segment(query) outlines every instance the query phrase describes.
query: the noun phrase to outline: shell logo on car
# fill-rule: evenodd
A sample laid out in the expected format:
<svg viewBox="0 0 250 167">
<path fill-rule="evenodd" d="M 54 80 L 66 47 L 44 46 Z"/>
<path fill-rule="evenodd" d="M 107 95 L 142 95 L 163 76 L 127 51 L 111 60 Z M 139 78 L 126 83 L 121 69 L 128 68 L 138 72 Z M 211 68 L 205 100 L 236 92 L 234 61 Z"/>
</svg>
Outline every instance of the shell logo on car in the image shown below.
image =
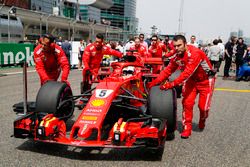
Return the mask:
<svg viewBox="0 0 250 167">
<path fill-rule="evenodd" d="M 103 106 L 105 103 L 105 101 L 101 99 L 94 99 L 96 100 L 92 100 L 91 103 L 92 106 L 97 107 Z"/>
</svg>

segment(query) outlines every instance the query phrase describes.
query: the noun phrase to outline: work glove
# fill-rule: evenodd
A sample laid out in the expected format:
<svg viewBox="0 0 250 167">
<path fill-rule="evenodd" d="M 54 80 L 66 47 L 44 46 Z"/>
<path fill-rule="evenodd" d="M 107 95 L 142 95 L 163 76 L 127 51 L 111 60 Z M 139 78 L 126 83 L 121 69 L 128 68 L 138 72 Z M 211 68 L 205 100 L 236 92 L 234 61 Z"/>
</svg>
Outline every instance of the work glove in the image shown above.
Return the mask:
<svg viewBox="0 0 250 167">
<path fill-rule="evenodd" d="M 172 89 L 174 86 L 173 82 L 167 82 L 159 87 L 161 88 L 159 89 L 163 90 Z"/>
</svg>

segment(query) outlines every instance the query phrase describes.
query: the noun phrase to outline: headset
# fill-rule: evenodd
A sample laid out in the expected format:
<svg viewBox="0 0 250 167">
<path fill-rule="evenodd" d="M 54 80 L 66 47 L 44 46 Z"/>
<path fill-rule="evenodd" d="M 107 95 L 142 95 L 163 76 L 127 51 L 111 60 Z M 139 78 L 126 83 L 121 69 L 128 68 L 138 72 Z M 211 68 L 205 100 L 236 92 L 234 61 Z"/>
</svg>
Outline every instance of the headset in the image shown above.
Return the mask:
<svg viewBox="0 0 250 167">
<path fill-rule="evenodd" d="M 41 37 L 46 38 L 48 38 L 50 43 L 50 47 L 53 48 L 55 48 L 55 37 L 51 34 L 45 34 Z"/>
</svg>

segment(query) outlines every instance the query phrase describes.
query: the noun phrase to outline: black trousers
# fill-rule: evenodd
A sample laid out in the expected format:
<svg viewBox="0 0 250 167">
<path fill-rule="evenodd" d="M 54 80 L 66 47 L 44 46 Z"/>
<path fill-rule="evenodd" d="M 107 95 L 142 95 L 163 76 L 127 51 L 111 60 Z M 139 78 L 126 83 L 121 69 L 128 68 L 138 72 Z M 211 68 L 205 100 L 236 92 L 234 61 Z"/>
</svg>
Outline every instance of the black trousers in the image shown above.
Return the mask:
<svg viewBox="0 0 250 167">
<path fill-rule="evenodd" d="M 225 56 L 225 60 L 224 73 L 224 77 L 229 77 L 229 72 L 231 65 L 232 61 L 232 57 L 229 57 Z"/>
<path fill-rule="evenodd" d="M 70 54 L 66 54 L 67 60 L 68 58 L 69 65 L 71 65 L 70 56 Z"/>
<path fill-rule="evenodd" d="M 213 68 L 214 69 L 218 71 L 220 66 L 220 62 L 218 61 L 216 61 L 210 60 L 211 64 L 212 64 Z"/>
<path fill-rule="evenodd" d="M 237 54 L 235 63 L 236 65 L 236 75 L 237 77 L 239 72 L 239 68 L 242 64 L 243 65 L 244 60 L 243 62 L 243 56 L 239 55 L 238 56 Z"/>
<path fill-rule="evenodd" d="M 221 66 L 223 60 L 224 62 L 223 58 L 219 58 L 218 69 L 217 71 L 218 73 Z"/>
</svg>

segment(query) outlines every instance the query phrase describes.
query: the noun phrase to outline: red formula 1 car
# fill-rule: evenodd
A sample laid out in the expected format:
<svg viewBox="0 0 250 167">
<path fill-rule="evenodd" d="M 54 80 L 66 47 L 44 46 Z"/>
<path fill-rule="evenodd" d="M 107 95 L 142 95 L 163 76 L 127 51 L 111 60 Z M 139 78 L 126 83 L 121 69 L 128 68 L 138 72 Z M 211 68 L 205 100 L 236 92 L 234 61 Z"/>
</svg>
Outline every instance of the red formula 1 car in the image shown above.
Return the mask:
<svg viewBox="0 0 250 167">
<path fill-rule="evenodd" d="M 152 88 L 148 93 L 147 88 L 147 84 L 152 78 L 142 62 L 137 60 L 135 56 L 127 56 L 120 62 L 112 63 L 112 73 L 107 77 L 100 81 L 96 86 L 80 95 L 74 97 L 70 88 L 67 84 L 59 82 L 48 82 L 41 87 L 37 95 L 36 102 L 36 107 L 30 107 L 28 114 L 19 118 L 14 121 L 14 137 L 19 138 L 30 138 L 35 141 L 60 144 L 79 147 L 122 148 L 131 148 L 144 147 L 155 150 L 159 153 L 163 153 L 165 139 L 173 137 L 176 126 L 176 94 L 174 90 L 161 91 L 158 86 Z M 84 107 L 76 120 L 72 126 L 66 128 L 68 119 L 72 116 L 74 109 L 74 101 L 80 97 Z M 17 105 L 14 109 L 17 110 Z M 70 128 L 70 131 L 65 130 Z"/>
</svg>

